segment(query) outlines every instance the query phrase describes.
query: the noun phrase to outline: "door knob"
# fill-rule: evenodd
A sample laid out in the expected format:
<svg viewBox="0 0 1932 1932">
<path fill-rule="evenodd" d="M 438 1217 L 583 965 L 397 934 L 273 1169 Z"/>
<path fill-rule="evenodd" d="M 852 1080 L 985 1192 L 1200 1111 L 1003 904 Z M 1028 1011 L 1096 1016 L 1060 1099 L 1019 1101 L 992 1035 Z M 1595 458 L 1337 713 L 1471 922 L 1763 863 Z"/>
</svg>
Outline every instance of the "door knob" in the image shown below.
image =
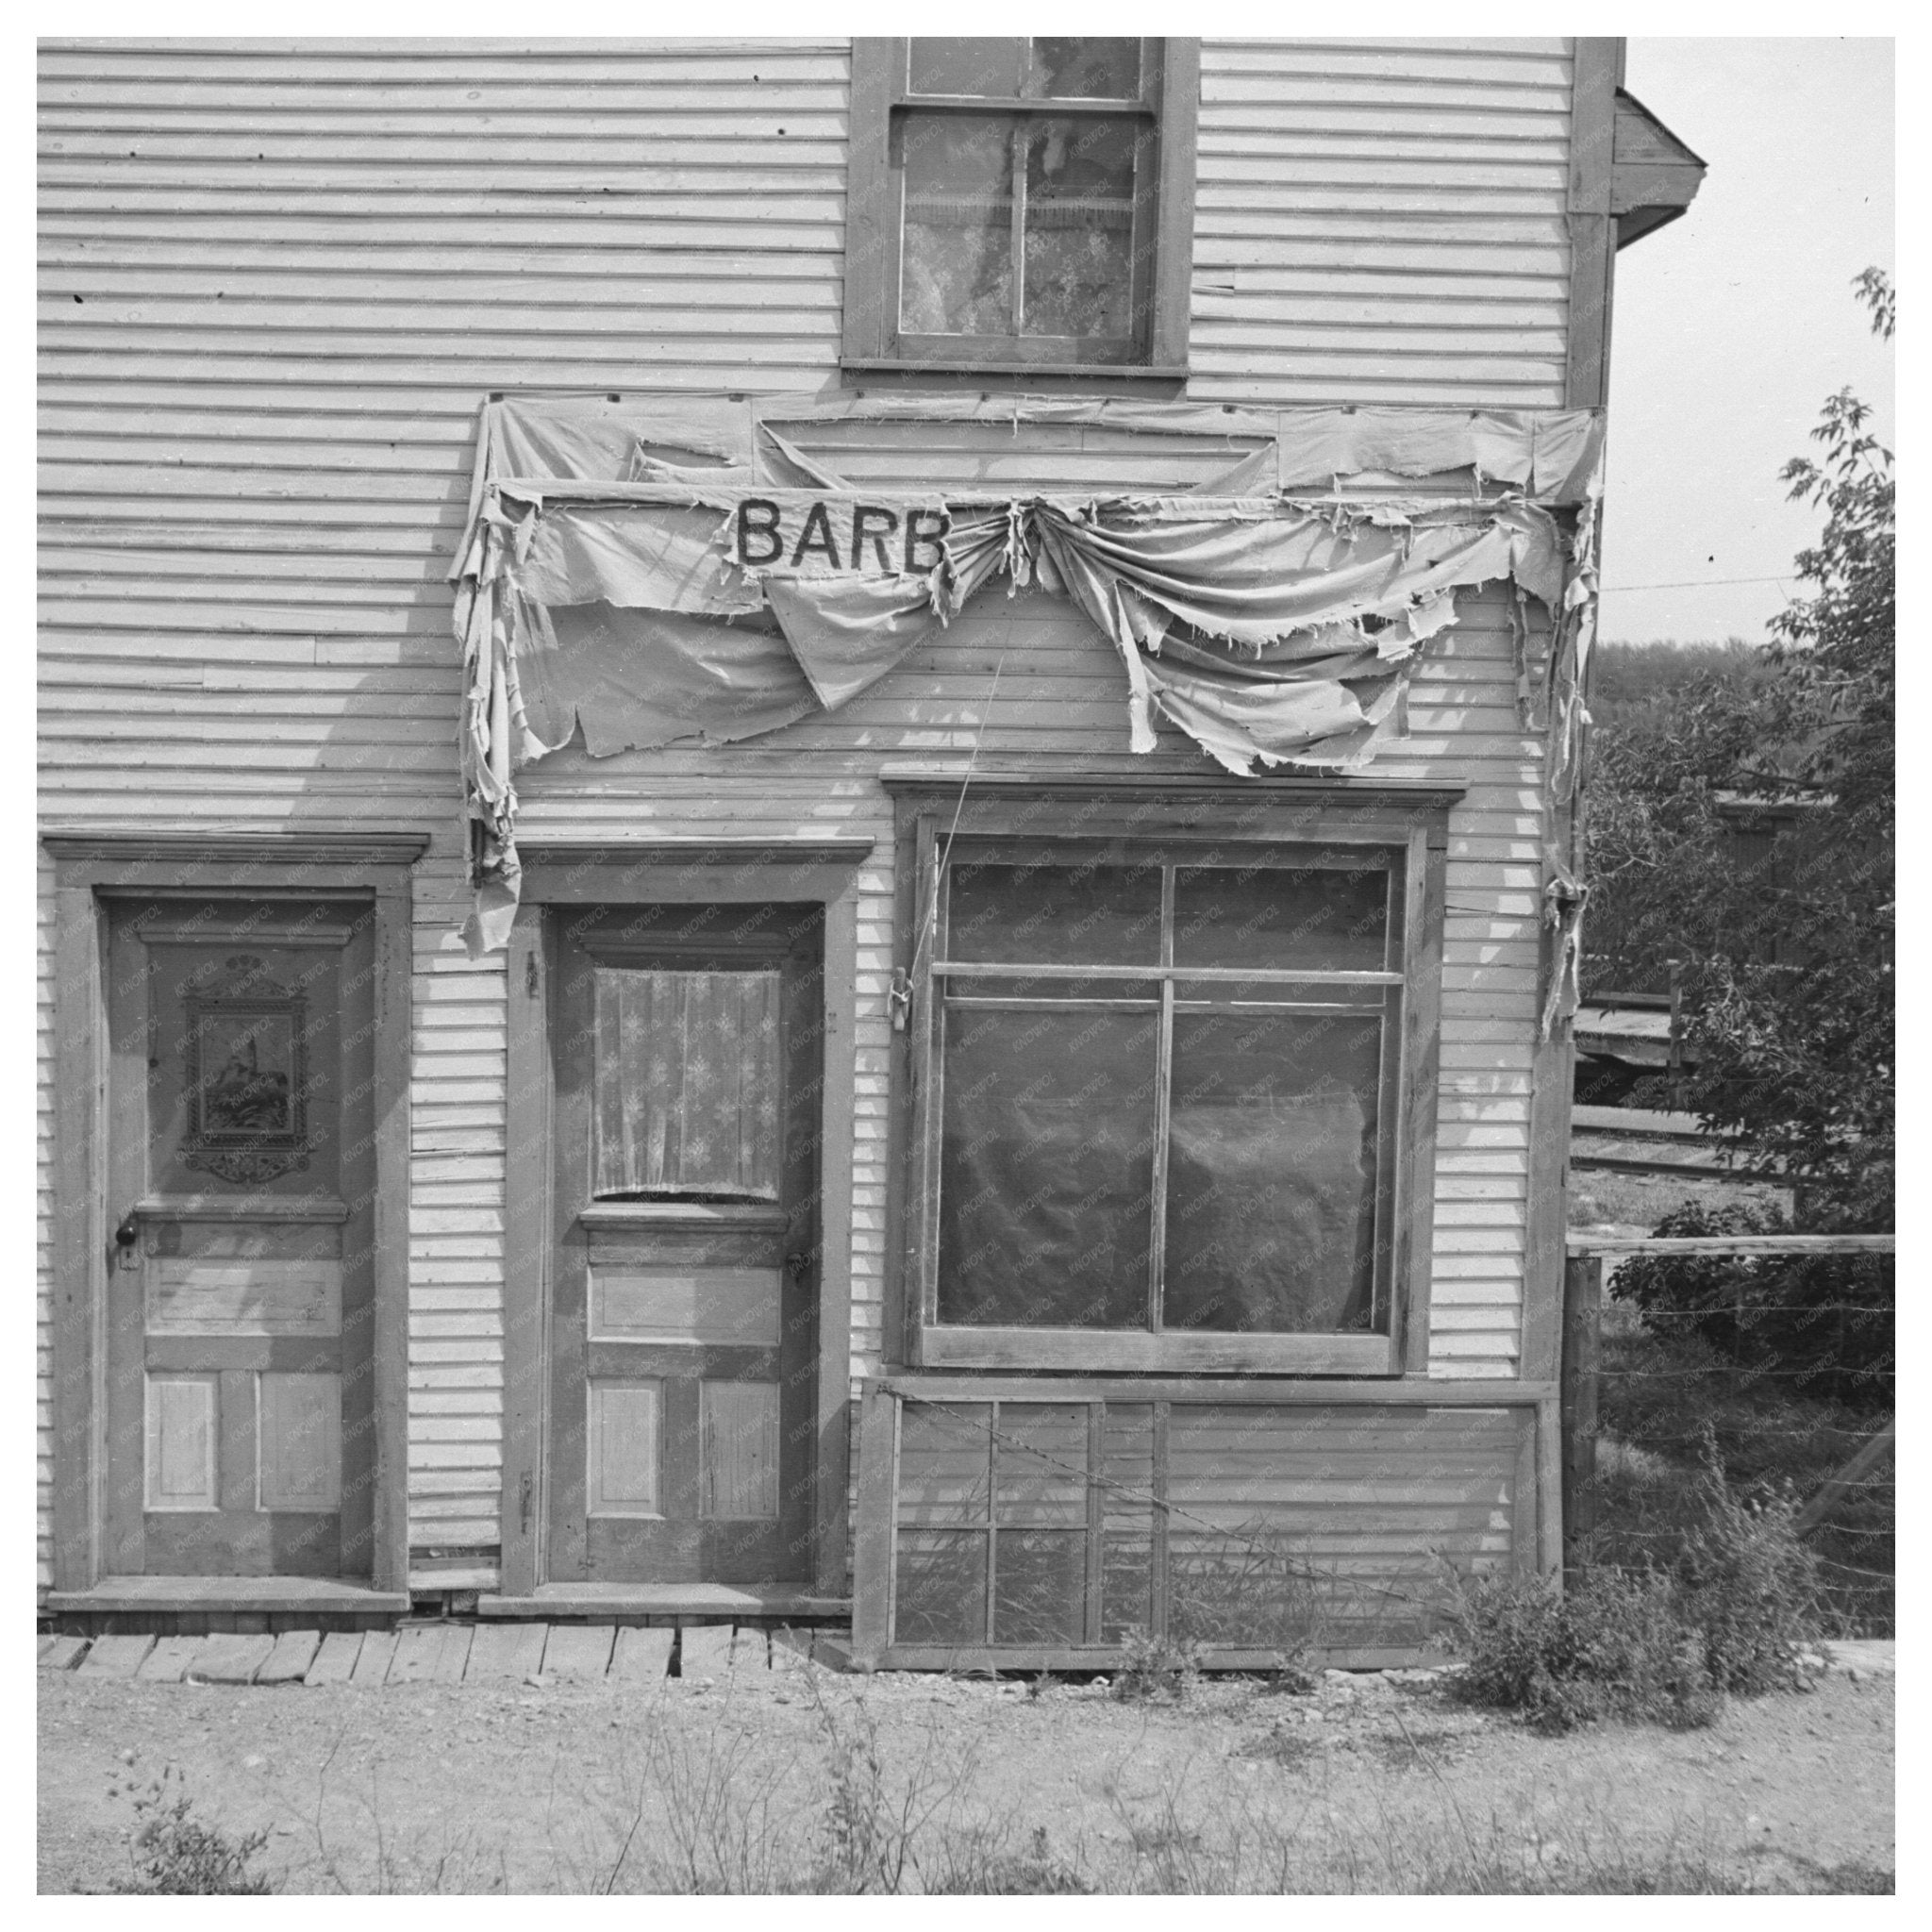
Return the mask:
<svg viewBox="0 0 1932 1932">
<path fill-rule="evenodd" d="M 137 1248 L 140 1238 L 140 1227 L 135 1213 L 130 1210 L 116 1228 L 113 1237 L 118 1252 L 118 1265 L 125 1270 L 132 1270 L 137 1264 Z"/>
</svg>

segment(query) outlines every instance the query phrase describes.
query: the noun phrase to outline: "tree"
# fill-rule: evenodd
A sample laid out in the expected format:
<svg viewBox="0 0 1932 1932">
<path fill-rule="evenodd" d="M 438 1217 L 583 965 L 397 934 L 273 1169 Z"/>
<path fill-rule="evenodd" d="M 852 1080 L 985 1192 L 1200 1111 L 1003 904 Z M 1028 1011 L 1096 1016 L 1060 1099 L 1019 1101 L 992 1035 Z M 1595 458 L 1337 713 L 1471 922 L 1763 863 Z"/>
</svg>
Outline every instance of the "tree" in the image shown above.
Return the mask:
<svg viewBox="0 0 1932 1932">
<path fill-rule="evenodd" d="M 1871 432 L 1869 408 L 1847 390 L 1828 399 L 1814 435 L 1821 456 L 1796 458 L 1782 473 L 1790 493 L 1825 513 L 1821 541 L 1797 557 L 1797 575 L 1814 590 L 1776 617 L 1759 676 L 1700 679 L 1664 719 L 1602 744 L 1592 789 L 1590 855 L 1597 931 L 1611 935 L 1612 972 L 1654 972 L 1666 956 L 1683 960 L 1694 1071 L 1689 1096 L 1707 1130 L 1750 1138 L 1757 1163 L 1796 1181 L 1801 1224 L 1819 1229 L 1890 1229 L 1893 1200 L 1894 456 Z M 1770 862 L 1750 873 L 1738 866 L 1724 810 L 1751 801 L 1785 809 Z M 1891 337 L 1896 297 L 1887 276 L 1870 269 L 1856 283 L 1880 335 Z"/>
</svg>

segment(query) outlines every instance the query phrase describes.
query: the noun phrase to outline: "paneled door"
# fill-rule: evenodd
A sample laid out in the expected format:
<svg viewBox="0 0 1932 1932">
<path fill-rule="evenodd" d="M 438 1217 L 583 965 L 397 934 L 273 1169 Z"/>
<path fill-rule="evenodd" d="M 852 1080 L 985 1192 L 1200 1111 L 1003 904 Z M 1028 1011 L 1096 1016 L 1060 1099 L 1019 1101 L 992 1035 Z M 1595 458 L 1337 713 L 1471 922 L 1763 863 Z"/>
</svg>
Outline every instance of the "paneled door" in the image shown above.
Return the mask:
<svg viewBox="0 0 1932 1932">
<path fill-rule="evenodd" d="M 115 902 L 109 923 L 109 1216 L 104 1568 L 115 1574 L 368 1576 L 374 1559 L 373 907 L 362 901 L 241 903 L 183 898 Z"/>
<path fill-rule="evenodd" d="M 552 1015 L 558 1244 L 553 1279 L 547 1574 L 554 1580 L 741 1584 L 802 1580 L 811 1574 L 822 988 L 822 911 L 812 905 L 641 906 L 560 914 Z"/>
</svg>

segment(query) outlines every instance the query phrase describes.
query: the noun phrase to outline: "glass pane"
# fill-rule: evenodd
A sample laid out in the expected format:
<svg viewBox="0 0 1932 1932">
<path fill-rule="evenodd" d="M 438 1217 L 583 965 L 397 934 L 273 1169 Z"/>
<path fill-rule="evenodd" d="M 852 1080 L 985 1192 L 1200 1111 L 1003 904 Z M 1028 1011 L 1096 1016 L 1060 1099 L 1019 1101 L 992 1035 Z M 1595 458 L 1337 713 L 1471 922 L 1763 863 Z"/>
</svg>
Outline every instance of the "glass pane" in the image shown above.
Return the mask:
<svg viewBox="0 0 1932 1932">
<path fill-rule="evenodd" d="M 1164 1319 L 1169 1327 L 1233 1332 L 1329 1332 L 1367 1330 L 1373 1319 L 1377 1113 L 1382 1022 L 1378 1016 L 1190 1015 L 1175 1016 L 1167 1208 Z"/>
<path fill-rule="evenodd" d="M 1053 964 L 1157 965 L 1159 958 L 1160 879 L 1158 867 L 954 865 L 949 870 L 947 956 L 950 959 Z"/>
<path fill-rule="evenodd" d="M 991 1409 L 991 1404 L 932 1405 L 909 1400 L 902 1406 L 897 1519 L 901 1524 L 957 1526 L 986 1524 L 990 1519 Z"/>
<path fill-rule="evenodd" d="M 1134 38 L 1076 39 L 1073 38 L 1036 38 L 1031 41 L 1031 57 L 1026 91 L 1029 95 L 1078 99 L 1134 99 L 1139 95 L 1140 41 Z"/>
<path fill-rule="evenodd" d="M 917 334 L 1012 335 L 1012 117 L 959 114 L 912 114 L 903 124 L 905 199 L 900 326 Z"/>
<path fill-rule="evenodd" d="M 1177 965 L 1274 968 L 1300 967 L 1322 971 L 1385 971 L 1391 873 L 1378 864 L 1361 869 L 1182 868 L 1176 871 L 1174 958 Z"/>
<path fill-rule="evenodd" d="M 1029 122 L 1026 139 L 1026 192 L 1024 332 L 1030 335 L 1124 338 L 1133 334 L 1133 226 L 1136 143 L 1144 131 L 1142 124 L 1125 119 L 1041 117 Z"/>
<path fill-rule="evenodd" d="M 897 1536 L 894 1641 L 905 1644 L 976 1644 L 985 1641 L 987 1533 L 900 1530 Z"/>
<path fill-rule="evenodd" d="M 1089 1410 L 1086 1405 L 1055 1406 L 1004 1403 L 1000 1406 L 995 1520 L 1003 1524 L 1084 1526 L 1087 1519 L 1089 1440 Z"/>
<path fill-rule="evenodd" d="M 996 1541 L 992 1641 L 1000 1644 L 1080 1642 L 1085 1636 L 1086 1541 L 1085 1532 L 1001 1530 Z"/>
<path fill-rule="evenodd" d="M 909 40 L 909 92 L 923 93 L 1011 97 L 1020 93 L 1025 42 L 1019 38 L 916 38 Z M 1047 42 L 1042 44 L 1111 46 L 1115 42 Z M 1119 43 L 1136 47 L 1135 42 Z"/>
<path fill-rule="evenodd" d="M 937 1308 L 941 1323 L 1009 1325 L 1132 1327 L 1145 1324 L 1158 1021 L 1141 1013 L 948 1011 L 946 1024 Z"/>
<path fill-rule="evenodd" d="M 770 1202 L 778 1199 L 780 1080 L 780 975 L 774 969 L 747 972 L 667 971 L 598 966 L 594 973 L 595 1012 L 592 1192 L 596 1198 L 713 1195 Z"/>
<path fill-rule="evenodd" d="M 1129 1630 L 1150 1631 L 1152 1627 L 1153 1580 L 1152 1510 L 1142 1524 L 1109 1524 L 1104 1539 L 1102 1578 L 1102 1640 L 1108 1643 L 1120 1642 Z"/>
<path fill-rule="evenodd" d="M 1102 1554 L 1102 1641 L 1118 1642 L 1128 1628 L 1152 1629 L 1155 1460 L 1155 1424 L 1152 1405 L 1107 1403 L 1103 1417 Z"/>
</svg>

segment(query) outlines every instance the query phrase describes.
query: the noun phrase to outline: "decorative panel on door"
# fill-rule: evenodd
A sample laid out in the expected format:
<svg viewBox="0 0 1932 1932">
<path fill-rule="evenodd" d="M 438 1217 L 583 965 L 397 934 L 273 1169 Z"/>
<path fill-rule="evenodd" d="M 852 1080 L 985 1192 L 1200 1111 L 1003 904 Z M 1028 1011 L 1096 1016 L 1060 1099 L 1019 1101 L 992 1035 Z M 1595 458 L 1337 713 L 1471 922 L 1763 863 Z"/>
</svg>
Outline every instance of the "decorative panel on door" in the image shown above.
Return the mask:
<svg viewBox="0 0 1932 1932">
<path fill-rule="evenodd" d="M 551 1013 L 557 1088 L 557 1244 L 554 1271 L 545 1574 L 555 1580 L 759 1583 L 809 1577 L 813 1471 L 821 914 L 815 907 L 642 907 L 573 913 L 558 948 Z"/>
<path fill-rule="evenodd" d="M 110 923 L 110 1216 L 118 1227 L 108 1286 L 108 1413 L 104 1566 L 111 1574 L 366 1576 L 373 1567 L 373 909 L 367 901 L 147 900 L 116 902 Z"/>
</svg>

